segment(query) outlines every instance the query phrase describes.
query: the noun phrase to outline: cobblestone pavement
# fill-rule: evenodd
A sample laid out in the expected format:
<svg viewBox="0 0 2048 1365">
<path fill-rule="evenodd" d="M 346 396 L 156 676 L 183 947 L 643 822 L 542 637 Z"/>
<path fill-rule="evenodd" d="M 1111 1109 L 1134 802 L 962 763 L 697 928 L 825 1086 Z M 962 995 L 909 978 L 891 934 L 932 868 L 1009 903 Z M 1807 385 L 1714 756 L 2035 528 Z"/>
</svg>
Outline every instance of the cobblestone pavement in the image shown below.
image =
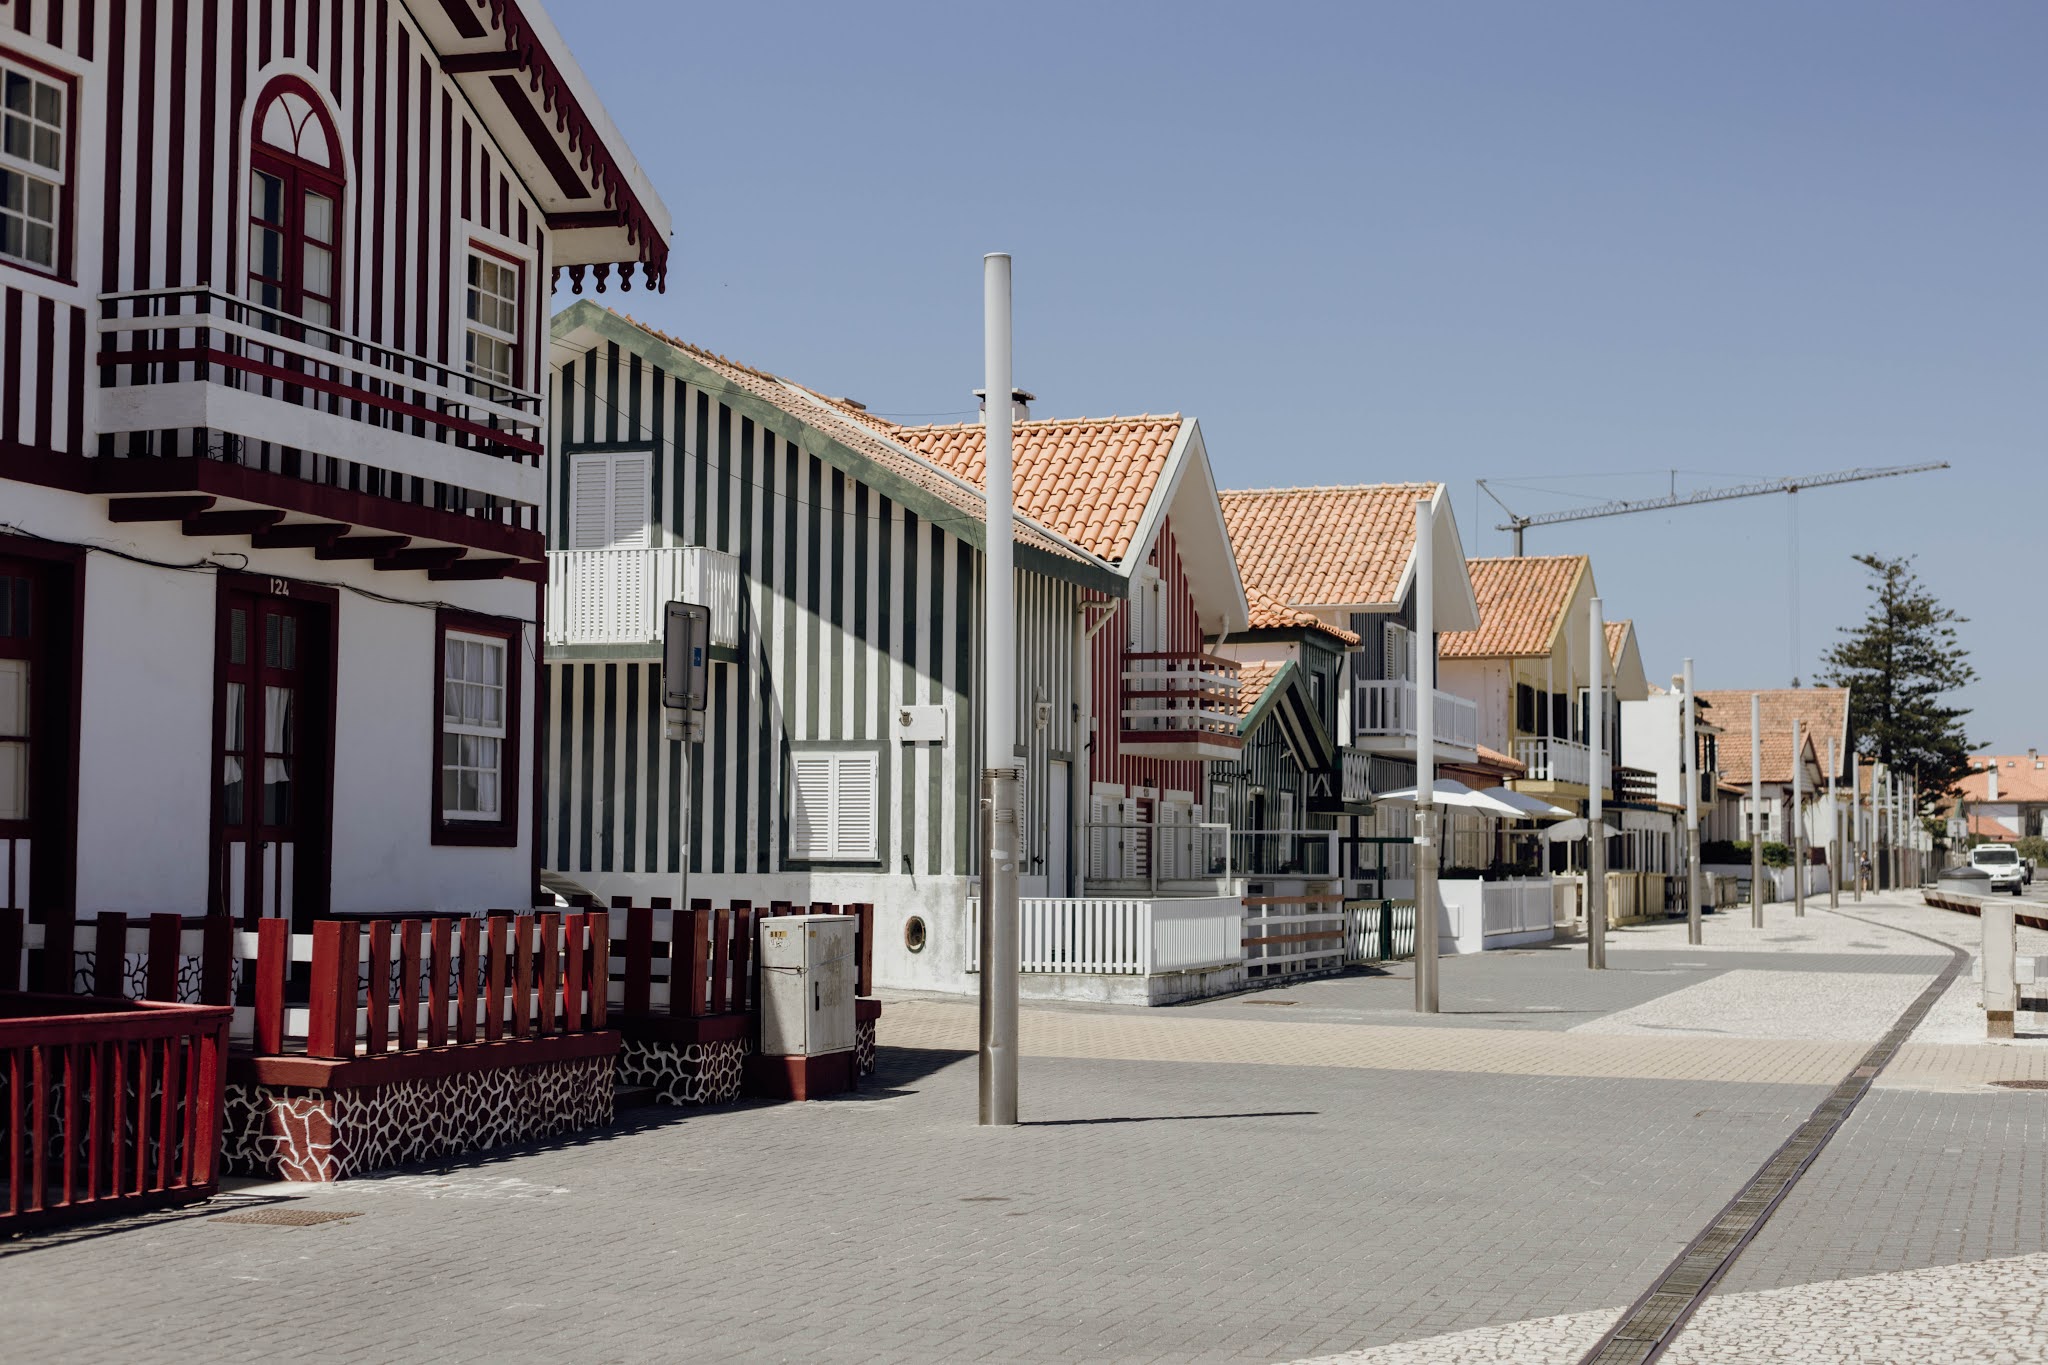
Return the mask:
<svg viewBox="0 0 2048 1365">
<path fill-rule="evenodd" d="M 1386 1020 L 1368 996 L 1388 983 L 1358 976 L 1267 993 L 1310 1002 L 1280 1009 L 1238 1001 L 1167 1010 L 1028 1008 L 1023 1015 L 1025 1127 L 1000 1133 L 974 1128 L 973 1008 L 930 999 L 892 1001 L 882 1020 L 882 1073 L 859 1096 L 804 1105 L 641 1113 L 613 1133 L 323 1189 L 256 1187 L 234 1197 L 355 1215 L 301 1229 L 237 1225 L 187 1213 L 27 1241 L 0 1258 L 0 1355 L 27 1360 L 239 1360 L 316 1354 L 333 1360 L 1282 1360 L 1323 1356 L 1391 1364 L 1575 1361 L 1858 1059 L 1890 1001 L 1921 989 L 1947 959 L 1904 932 L 1935 912 L 1896 905 L 1873 927 L 1821 914 L 1686 946 L 1662 925 L 1616 935 L 1617 969 L 1596 977 L 1570 950 L 1445 960 L 1444 983 L 1516 1010 L 1575 1001 L 1590 1011 L 1562 1025 Z M 2048 1242 L 2048 1093 L 1989 1089 L 1988 1078 L 2048 1075 L 2048 1047 L 1910 1042 L 1678 1341 L 1688 1361 L 1997 1360 L 1987 1342 L 2039 1359 L 2040 1344 L 2006 1325 L 2015 1304 L 2035 1310 Z M 1740 1029 L 1715 1036 L 1714 1008 Z"/>
</svg>

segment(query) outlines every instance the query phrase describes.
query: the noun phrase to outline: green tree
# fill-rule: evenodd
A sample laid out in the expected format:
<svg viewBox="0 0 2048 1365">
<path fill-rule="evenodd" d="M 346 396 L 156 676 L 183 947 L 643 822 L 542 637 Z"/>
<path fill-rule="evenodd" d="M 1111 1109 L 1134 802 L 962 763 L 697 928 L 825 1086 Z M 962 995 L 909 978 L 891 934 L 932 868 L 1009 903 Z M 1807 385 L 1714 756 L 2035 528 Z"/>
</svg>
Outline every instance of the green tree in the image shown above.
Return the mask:
<svg viewBox="0 0 2048 1365">
<path fill-rule="evenodd" d="M 1860 625 L 1840 628 L 1844 637 L 1823 658 L 1825 684 L 1850 688 L 1852 719 L 1859 753 L 1916 778 L 1923 811 L 1948 798 L 1967 771 L 1971 745 L 1963 722 L 1969 710 L 1944 704 L 1944 697 L 1977 677 L 1954 627 L 1968 620 L 1939 603 L 1912 572 L 1912 557 L 1888 558 L 1865 553 L 1854 558 L 1872 574 L 1870 612 Z"/>
</svg>

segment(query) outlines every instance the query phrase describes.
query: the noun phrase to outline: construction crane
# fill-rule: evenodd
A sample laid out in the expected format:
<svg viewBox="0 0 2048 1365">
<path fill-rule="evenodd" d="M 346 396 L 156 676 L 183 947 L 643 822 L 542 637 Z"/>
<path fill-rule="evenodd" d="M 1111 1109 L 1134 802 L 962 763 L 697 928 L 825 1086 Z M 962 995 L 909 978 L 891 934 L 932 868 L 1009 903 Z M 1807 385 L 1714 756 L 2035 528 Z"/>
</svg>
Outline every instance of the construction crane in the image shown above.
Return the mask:
<svg viewBox="0 0 2048 1365">
<path fill-rule="evenodd" d="M 1476 485 L 1508 515 L 1509 521 L 1494 528 L 1512 532 L 1514 557 L 1524 556 L 1524 533 L 1527 528 L 1781 493 L 1792 494 L 1807 489 L 1950 468 L 1947 461 L 1902 466 L 1865 468 L 1761 481 L 1682 494 L 1675 490 L 1677 471 L 1671 471 L 1673 492 L 1663 497 L 1615 500 L 1588 507 L 1531 515 L 1516 514 L 1482 479 Z M 1799 569 L 1797 517 L 1794 512 L 1788 542 L 1788 572 L 1792 587 L 1788 595 L 1790 649 L 1794 672 L 1792 687 L 1801 686 L 1797 673 L 1800 654 Z"/>
<path fill-rule="evenodd" d="M 1892 467 L 1860 468 L 1812 475 L 1759 481 L 1746 484 L 1645 499 L 1619 499 L 1590 507 L 1530 515 L 1517 514 L 1489 487 L 1487 479 L 1476 480 L 1478 487 L 1502 508 L 1509 520 L 1494 529 L 1513 532 L 1514 557 L 1524 556 L 1524 532 L 1526 528 L 1780 493 L 1793 494 L 1806 489 L 1950 468 L 1947 461 Z"/>
</svg>

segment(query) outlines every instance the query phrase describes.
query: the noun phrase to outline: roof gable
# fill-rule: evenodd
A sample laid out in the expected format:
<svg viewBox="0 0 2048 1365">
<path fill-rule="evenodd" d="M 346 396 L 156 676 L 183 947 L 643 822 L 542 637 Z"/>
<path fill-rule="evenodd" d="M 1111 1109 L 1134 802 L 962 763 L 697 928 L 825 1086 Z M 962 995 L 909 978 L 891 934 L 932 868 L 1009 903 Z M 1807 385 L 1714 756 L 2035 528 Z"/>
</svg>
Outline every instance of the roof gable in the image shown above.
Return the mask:
<svg viewBox="0 0 2048 1365">
<path fill-rule="evenodd" d="M 1440 657 L 1449 659 L 1543 655 L 1553 651 L 1582 577 L 1590 572 L 1589 559 L 1582 555 L 1472 559 L 1469 564 L 1474 594 L 1478 601 L 1480 622 L 1476 629 L 1443 633 L 1440 643 Z"/>
<path fill-rule="evenodd" d="M 1819 687 L 1790 689 L 1768 689 L 1757 692 L 1762 730 L 1762 782 L 1788 785 L 1792 780 L 1793 758 L 1791 727 L 1795 717 L 1801 723 L 1802 747 L 1810 744 L 1812 759 L 1825 772 L 1828 740 L 1835 740 L 1838 777 L 1847 774 L 1850 765 L 1848 727 L 1850 692 L 1843 688 Z M 1711 710 L 1720 734 L 1717 746 L 1721 779 L 1746 787 L 1751 779 L 1751 743 L 1750 691 L 1701 690 L 1699 696 Z"/>
<path fill-rule="evenodd" d="M 1421 499 L 1431 500 L 1435 516 L 1437 612 L 1441 624 L 1456 627 L 1480 621 L 1455 523 L 1443 486 L 1434 482 L 1225 491 L 1218 496 L 1233 552 L 1247 589 L 1294 608 L 1321 611 L 1398 611 L 1412 588 L 1415 566 L 1415 505 Z"/>
</svg>

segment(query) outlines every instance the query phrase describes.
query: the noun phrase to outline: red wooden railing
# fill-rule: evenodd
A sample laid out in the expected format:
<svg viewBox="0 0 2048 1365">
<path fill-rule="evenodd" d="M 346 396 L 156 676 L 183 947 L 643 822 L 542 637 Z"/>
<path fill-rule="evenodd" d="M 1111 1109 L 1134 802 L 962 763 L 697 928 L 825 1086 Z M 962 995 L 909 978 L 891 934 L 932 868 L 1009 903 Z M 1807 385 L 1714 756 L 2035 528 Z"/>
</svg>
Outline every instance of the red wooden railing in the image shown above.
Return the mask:
<svg viewBox="0 0 2048 1365">
<path fill-rule="evenodd" d="M 627 897 L 616 897 L 612 909 L 624 918 L 625 936 L 613 946 L 621 1013 L 630 1018 L 662 1015 L 698 1017 L 749 1012 L 759 1007 L 752 958 L 760 918 L 806 913 L 851 915 L 856 918 L 856 995 L 867 995 L 872 987 L 873 904 L 796 903 L 776 900 L 761 908 L 741 899 L 719 909 L 706 899 L 694 899 L 688 909 L 677 911 L 668 898 L 655 898 L 646 906 L 633 906 Z"/>
<path fill-rule="evenodd" d="M 227 1008 L 0 991 L 0 1148 L 4 1148 L 6 1190 L 0 1201 L 0 1233 L 66 1217 L 113 1214 L 209 1197 L 217 1189 L 220 1118 L 232 1010 Z"/>
<path fill-rule="evenodd" d="M 308 1057 L 331 1059 L 604 1030 L 608 1022 L 603 970 L 609 947 L 609 916 L 605 911 L 448 917 L 317 921 L 312 936 L 305 1047 Z M 291 934 L 282 920 L 259 924 L 254 962 L 255 1051 L 276 1054 L 286 1047 Z"/>
</svg>

